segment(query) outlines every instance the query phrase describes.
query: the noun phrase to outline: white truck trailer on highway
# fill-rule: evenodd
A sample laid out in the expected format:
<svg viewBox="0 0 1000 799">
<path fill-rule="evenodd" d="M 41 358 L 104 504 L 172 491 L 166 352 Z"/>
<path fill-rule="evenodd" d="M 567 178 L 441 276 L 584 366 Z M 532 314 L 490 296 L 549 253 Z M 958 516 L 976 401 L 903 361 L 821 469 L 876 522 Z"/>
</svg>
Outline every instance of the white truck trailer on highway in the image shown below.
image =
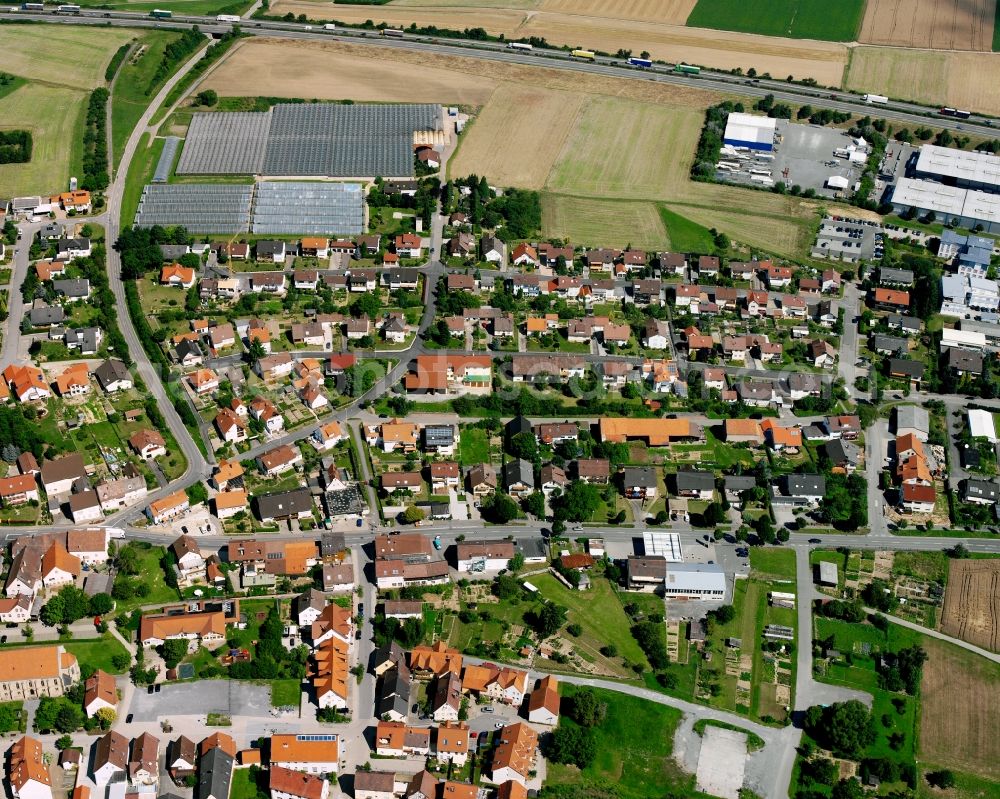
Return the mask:
<svg viewBox="0 0 1000 799">
<path fill-rule="evenodd" d="M 871 104 L 888 104 L 889 98 L 885 96 L 873 94 L 865 94 L 862 98 L 864 102 Z"/>
</svg>

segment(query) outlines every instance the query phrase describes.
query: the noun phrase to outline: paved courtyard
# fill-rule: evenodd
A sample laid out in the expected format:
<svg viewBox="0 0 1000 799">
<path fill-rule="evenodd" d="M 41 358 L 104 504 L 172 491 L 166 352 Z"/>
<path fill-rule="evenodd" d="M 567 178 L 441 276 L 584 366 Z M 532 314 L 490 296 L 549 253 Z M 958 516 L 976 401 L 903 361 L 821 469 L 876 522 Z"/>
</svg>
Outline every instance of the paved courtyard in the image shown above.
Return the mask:
<svg viewBox="0 0 1000 799">
<path fill-rule="evenodd" d="M 711 726 L 707 726 L 705 730 L 697 766 L 696 779 L 697 790 L 724 799 L 737 799 L 744 782 L 747 755 L 746 734 Z"/>
</svg>

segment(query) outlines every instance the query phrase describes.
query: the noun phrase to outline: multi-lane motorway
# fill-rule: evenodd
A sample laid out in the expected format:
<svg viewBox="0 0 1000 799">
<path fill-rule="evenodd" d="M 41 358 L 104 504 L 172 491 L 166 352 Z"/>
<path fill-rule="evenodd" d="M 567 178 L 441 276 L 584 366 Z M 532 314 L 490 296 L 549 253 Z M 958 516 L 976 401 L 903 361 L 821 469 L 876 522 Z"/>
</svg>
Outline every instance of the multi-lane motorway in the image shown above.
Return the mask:
<svg viewBox="0 0 1000 799">
<path fill-rule="evenodd" d="M 537 48 L 531 51 L 508 50 L 502 43 L 407 34 L 402 37 L 383 37 L 376 31 L 339 27 L 333 31 L 302 23 L 249 19 L 240 24 L 243 32 L 255 36 L 266 36 L 301 40 L 340 41 L 374 47 L 412 50 L 576 71 L 613 77 L 673 84 L 754 98 L 771 94 L 779 101 L 794 103 L 807 102 L 814 106 L 857 114 L 877 116 L 891 121 L 915 125 L 926 125 L 996 138 L 1000 122 L 978 113 L 963 121 L 939 116 L 936 109 L 914 103 L 894 100 L 887 104 L 871 105 L 859 95 L 837 89 L 807 86 L 774 79 L 753 79 L 705 69 L 700 75 L 674 74 L 669 66 L 655 65 L 651 70 L 628 66 L 620 58 L 598 56 L 592 61 L 575 59 L 567 51 Z M 218 22 L 215 17 L 180 15 L 168 20 L 153 19 L 142 14 L 117 11 L 85 10 L 77 15 L 16 11 L 16 18 L 58 24 L 110 25 L 115 26 L 189 28 L 195 25 L 207 33 L 219 34 L 231 30 L 232 24 Z"/>
</svg>

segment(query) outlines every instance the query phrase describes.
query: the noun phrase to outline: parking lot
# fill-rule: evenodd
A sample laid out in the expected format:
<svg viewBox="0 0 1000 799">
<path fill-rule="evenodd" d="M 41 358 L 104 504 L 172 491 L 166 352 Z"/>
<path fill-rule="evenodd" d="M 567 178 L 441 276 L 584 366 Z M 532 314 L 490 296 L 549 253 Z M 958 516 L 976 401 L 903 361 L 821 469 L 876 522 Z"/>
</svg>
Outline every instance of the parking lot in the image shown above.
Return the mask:
<svg viewBox="0 0 1000 799">
<path fill-rule="evenodd" d="M 188 683 L 164 684 L 160 691 L 150 694 L 142 689 L 136 689 L 130 708 L 135 722 L 153 722 L 173 716 L 205 715 L 209 713 L 218 713 L 230 716 L 266 717 L 270 715 L 270 686 L 243 682 L 213 680 Z"/>
<path fill-rule="evenodd" d="M 747 186 L 770 186 L 782 180 L 789 187 L 797 185 L 803 190 L 812 189 L 817 196 L 833 199 L 843 198 L 853 193 L 855 184 L 859 181 L 865 167 L 865 159 L 855 163 L 843 152 L 852 149 L 865 154 L 871 150 L 867 145 L 861 146 L 841 129 L 792 122 L 788 120 L 778 120 L 776 124 L 776 144 L 770 153 L 748 153 L 741 170 L 734 172 L 719 170 L 716 174 L 716 180 Z M 831 187 L 827 184 L 832 177 L 846 183 L 845 187 Z"/>
<path fill-rule="evenodd" d="M 828 217 L 823 220 L 811 252 L 813 258 L 826 258 L 852 263 L 862 260 L 880 260 L 884 253 L 884 234 L 880 225 L 874 222 L 848 219 L 841 217 Z"/>
</svg>

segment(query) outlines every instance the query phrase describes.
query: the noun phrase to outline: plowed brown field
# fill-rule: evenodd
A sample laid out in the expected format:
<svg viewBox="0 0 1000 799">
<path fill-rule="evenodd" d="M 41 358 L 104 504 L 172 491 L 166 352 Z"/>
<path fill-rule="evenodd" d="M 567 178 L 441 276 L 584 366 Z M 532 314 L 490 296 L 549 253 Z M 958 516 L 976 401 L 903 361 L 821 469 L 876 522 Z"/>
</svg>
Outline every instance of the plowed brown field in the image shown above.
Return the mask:
<svg viewBox="0 0 1000 799">
<path fill-rule="evenodd" d="M 1000 675 L 1000 666 L 972 653 L 930 638 L 924 638 L 922 643 L 929 656 L 923 668 L 919 741 L 920 759 L 925 762 L 992 779 L 1000 778 L 1000 704 L 996 700 L 996 688 Z"/>
<path fill-rule="evenodd" d="M 861 43 L 934 49 L 957 50 L 991 51 L 996 0 L 868 0 L 859 38 Z"/>
<path fill-rule="evenodd" d="M 1000 560 L 951 560 L 942 618 L 941 630 L 946 634 L 994 651 L 1000 651 Z"/>
</svg>

